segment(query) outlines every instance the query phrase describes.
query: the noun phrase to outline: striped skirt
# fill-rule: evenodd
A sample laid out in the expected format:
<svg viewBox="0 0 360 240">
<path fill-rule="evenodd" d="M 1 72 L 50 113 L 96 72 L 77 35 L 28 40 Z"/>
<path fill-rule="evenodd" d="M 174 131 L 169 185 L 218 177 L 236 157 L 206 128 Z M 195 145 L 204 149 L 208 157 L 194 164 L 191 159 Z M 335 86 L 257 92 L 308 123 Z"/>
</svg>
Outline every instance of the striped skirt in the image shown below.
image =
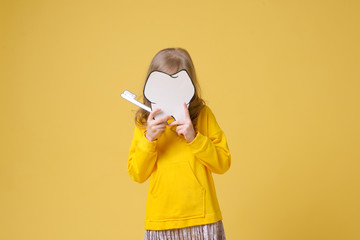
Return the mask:
<svg viewBox="0 0 360 240">
<path fill-rule="evenodd" d="M 145 235 L 144 240 L 226 240 L 223 224 L 221 219 L 220 221 L 214 223 L 202 225 L 192 226 L 183 228 L 163 230 L 145 230 Z"/>
</svg>

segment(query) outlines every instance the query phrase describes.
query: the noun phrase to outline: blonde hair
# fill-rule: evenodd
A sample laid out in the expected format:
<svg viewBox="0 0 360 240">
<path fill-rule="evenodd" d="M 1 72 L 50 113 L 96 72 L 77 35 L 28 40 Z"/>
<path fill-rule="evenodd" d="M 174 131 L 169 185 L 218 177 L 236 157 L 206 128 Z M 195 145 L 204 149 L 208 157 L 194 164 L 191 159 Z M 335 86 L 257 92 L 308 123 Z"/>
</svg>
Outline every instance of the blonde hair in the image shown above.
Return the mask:
<svg viewBox="0 0 360 240">
<path fill-rule="evenodd" d="M 189 107 L 189 111 L 191 120 L 194 127 L 196 130 L 196 124 L 200 111 L 205 104 L 204 100 L 200 96 L 200 87 L 196 77 L 195 68 L 191 58 L 189 54 L 186 49 L 180 48 L 167 48 L 160 51 L 156 54 L 152 60 L 148 70 L 146 80 L 151 72 L 156 71 L 154 70 L 164 72 L 171 75 L 184 69 L 187 71 L 195 87 L 195 92 L 194 96 L 191 101 Z M 147 119 L 150 113 L 141 108 L 136 112 L 135 119 L 135 123 L 140 127 L 146 127 L 147 123 Z M 150 107 L 150 102 L 144 97 L 142 102 L 146 105 Z M 146 81 L 145 79 L 144 88 Z"/>
</svg>

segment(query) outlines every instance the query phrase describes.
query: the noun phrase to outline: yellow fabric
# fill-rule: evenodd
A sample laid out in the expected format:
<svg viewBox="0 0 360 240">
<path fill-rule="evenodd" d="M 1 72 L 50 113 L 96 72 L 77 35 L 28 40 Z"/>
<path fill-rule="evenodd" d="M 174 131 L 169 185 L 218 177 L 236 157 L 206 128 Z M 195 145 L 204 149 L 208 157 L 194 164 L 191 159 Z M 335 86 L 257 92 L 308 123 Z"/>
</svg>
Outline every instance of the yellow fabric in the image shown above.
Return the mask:
<svg viewBox="0 0 360 240">
<path fill-rule="evenodd" d="M 140 183 L 145 182 L 150 176 L 150 181 L 146 205 L 145 224 L 145 229 L 152 230 L 162 230 L 207 224 L 216 222 L 222 220 L 222 216 L 216 194 L 212 173 L 223 174 L 230 168 L 231 162 L 231 157 L 225 136 L 223 132 L 220 128 L 212 112 L 208 106 L 204 106 L 200 113 L 197 124 L 197 131 L 195 139 L 189 143 L 182 137 L 178 136 L 176 132 L 176 126 L 168 127 L 156 141 L 151 142 L 145 137 L 144 132 L 146 130 L 135 127 L 134 134 L 130 149 L 127 170 L 133 180 Z"/>
</svg>

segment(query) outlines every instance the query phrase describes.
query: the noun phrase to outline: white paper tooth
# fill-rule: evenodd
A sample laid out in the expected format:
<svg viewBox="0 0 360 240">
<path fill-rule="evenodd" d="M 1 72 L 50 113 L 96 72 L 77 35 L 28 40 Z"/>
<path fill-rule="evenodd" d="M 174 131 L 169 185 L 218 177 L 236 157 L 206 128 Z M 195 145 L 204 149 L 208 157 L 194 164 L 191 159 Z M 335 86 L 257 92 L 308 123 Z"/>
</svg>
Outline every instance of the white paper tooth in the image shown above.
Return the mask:
<svg viewBox="0 0 360 240">
<path fill-rule="evenodd" d="M 184 114 L 183 103 L 185 102 L 188 106 L 195 93 L 195 88 L 191 79 L 186 70 L 184 69 L 172 75 L 169 75 L 163 72 L 157 71 L 151 72 L 147 80 L 145 85 L 144 94 L 145 98 L 151 102 L 151 109 L 160 108 L 163 110 L 155 116 L 155 119 L 165 115 L 169 115 L 173 116 L 177 120 L 184 119 Z"/>
</svg>

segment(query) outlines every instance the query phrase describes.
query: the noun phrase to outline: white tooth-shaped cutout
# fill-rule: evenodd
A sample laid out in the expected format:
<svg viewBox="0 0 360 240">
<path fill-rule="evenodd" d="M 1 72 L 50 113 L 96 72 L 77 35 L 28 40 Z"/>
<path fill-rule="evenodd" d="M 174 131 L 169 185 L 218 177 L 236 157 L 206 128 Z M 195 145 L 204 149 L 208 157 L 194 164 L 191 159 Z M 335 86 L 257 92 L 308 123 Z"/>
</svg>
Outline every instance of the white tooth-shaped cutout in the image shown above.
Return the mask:
<svg viewBox="0 0 360 240">
<path fill-rule="evenodd" d="M 161 108 L 163 110 L 155 116 L 155 119 L 167 115 L 173 116 L 175 120 L 180 120 L 184 119 L 185 115 L 183 103 L 185 102 L 188 106 L 195 93 L 195 88 L 191 79 L 186 70 L 182 70 L 172 75 L 169 75 L 165 73 L 158 71 L 154 71 L 150 73 L 146 82 L 144 90 L 144 94 L 145 98 L 151 102 L 151 109 Z"/>
</svg>

